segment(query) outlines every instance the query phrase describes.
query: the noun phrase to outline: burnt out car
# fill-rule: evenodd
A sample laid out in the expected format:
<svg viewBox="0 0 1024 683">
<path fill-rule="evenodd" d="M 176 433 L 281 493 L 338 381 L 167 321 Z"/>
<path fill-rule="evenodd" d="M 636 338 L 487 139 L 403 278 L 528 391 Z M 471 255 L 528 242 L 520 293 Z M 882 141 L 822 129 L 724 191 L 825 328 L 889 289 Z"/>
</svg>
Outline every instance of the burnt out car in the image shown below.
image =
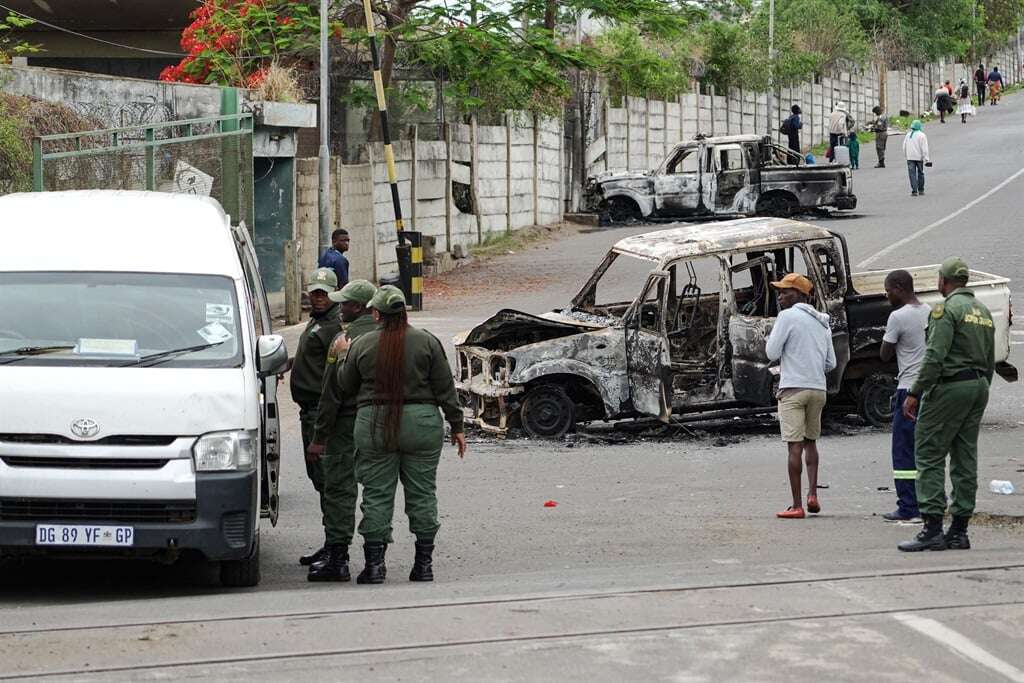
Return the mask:
<svg viewBox="0 0 1024 683">
<path fill-rule="evenodd" d="M 705 224 L 680 224 L 665 230 L 629 237 L 616 243 L 566 308 L 539 315 L 505 309 L 455 339 L 458 362 L 457 383 L 469 422 L 498 435 L 520 425 L 533 437 L 557 438 L 580 422 L 650 416 L 669 421 L 672 414 L 701 413 L 728 416 L 768 412 L 774 409 L 777 376 L 765 353 L 766 340 L 778 312 L 777 298 L 768 283 L 791 271 L 805 273 L 815 285 L 812 305 L 830 316 L 838 367 L 828 376 L 829 401 L 854 407 L 870 424 L 885 425 L 891 418 L 890 398 L 895 390 L 896 364 L 880 361 L 879 350 L 890 308 L 882 287 L 887 270 L 851 274 L 845 241 L 840 234 L 801 222 L 777 218 L 752 218 Z M 992 312 L 996 327 L 996 358 L 1000 374 L 1011 380 L 1017 373 L 1008 365 L 1010 316 L 1008 279 L 972 270 L 969 285 Z M 942 300 L 936 288 L 938 265 L 910 268 L 920 299 L 929 304 Z"/>
<path fill-rule="evenodd" d="M 785 217 L 803 210 L 819 208 L 854 209 L 858 203 L 853 191 L 852 171 L 846 165 L 808 165 L 800 155 L 776 144 L 768 137 L 743 135 L 723 137 L 700 137 L 677 145 L 655 170 L 644 172 L 610 171 L 588 178 L 585 194 L 586 209 L 600 213 L 613 222 L 647 219 L 706 216 L 768 215 Z"/>
</svg>

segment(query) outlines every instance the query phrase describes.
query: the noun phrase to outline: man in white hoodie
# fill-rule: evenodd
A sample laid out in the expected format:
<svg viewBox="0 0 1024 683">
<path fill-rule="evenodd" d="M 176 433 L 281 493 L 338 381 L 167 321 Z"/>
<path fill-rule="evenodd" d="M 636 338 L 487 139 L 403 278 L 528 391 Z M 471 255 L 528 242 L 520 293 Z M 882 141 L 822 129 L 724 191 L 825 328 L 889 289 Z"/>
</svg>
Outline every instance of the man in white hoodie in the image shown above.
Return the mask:
<svg viewBox="0 0 1024 683">
<path fill-rule="evenodd" d="M 806 462 L 808 477 L 807 512 L 820 513 L 820 505 L 816 494 L 819 456 L 816 443 L 821 431 L 821 415 L 826 401 L 827 373 L 836 367 L 836 361 L 828 315 L 817 311 L 808 303 L 813 290 L 813 283 L 803 275 L 791 272 L 780 281 L 770 283 L 778 292 L 780 311 L 767 342 L 766 353 L 770 361 L 780 361 L 781 371 L 778 398 L 778 412 L 782 437 L 788 448 L 788 471 L 793 504 L 776 516 L 787 519 L 800 519 L 806 517 L 801 495 L 802 457 Z"/>
</svg>

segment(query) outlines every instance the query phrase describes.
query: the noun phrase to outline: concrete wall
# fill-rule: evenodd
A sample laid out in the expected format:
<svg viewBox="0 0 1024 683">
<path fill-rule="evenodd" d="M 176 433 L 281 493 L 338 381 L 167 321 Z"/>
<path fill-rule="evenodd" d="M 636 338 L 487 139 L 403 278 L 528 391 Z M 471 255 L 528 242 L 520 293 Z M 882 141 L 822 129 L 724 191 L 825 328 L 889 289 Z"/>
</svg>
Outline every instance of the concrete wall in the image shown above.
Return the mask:
<svg viewBox="0 0 1024 683">
<path fill-rule="evenodd" d="M 647 170 L 657 167 L 673 145 L 701 133 L 706 135 L 765 134 L 769 127 L 767 94 L 731 87 L 727 93 L 680 95 L 674 102 L 628 97 L 617 107 L 604 102 L 598 125 L 588 131 L 586 154 L 588 175 L 614 169 Z M 771 135 L 782 144 L 787 142 L 777 129 L 793 104 L 799 104 L 803 111 L 802 145 L 805 150 L 828 139 L 828 117 L 837 102 L 846 102 L 850 113 L 860 126 L 873 117 L 872 108 L 882 100 L 879 73 L 873 68 L 859 73 L 841 72 L 809 82 L 778 89 L 771 114 Z M 955 84 L 972 70 L 969 64 L 933 64 L 886 72 L 884 80 L 886 109 L 891 116 L 903 110 L 918 114 L 930 109 L 933 91 L 947 78 Z M 1010 47 L 987 60 L 986 66 L 999 65 L 1008 85 L 1021 80 L 1022 64 Z"/>
<path fill-rule="evenodd" d="M 437 251 L 450 251 L 457 246 L 468 247 L 486 240 L 488 236 L 539 224 L 560 222 L 564 200 L 565 152 L 561 119 L 537 119 L 527 114 L 511 112 L 502 126 L 449 124 L 444 141 L 402 140 L 393 145 L 402 213 L 407 228 L 436 239 Z M 394 250 L 397 240 L 391 191 L 381 144 L 367 146 L 368 163 L 349 165 L 334 159 L 332 170 L 333 223 L 348 230 L 352 238 L 350 261 L 352 276 L 373 279 L 397 270 Z M 305 242 L 315 235 L 317 168 L 315 159 L 299 160 L 298 171 L 297 237 Z M 473 203 L 456 201 L 458 192 L 471 193 Z M 309 267 L 309 250 L 303 250 L 303 268 Z"/>
</svg>

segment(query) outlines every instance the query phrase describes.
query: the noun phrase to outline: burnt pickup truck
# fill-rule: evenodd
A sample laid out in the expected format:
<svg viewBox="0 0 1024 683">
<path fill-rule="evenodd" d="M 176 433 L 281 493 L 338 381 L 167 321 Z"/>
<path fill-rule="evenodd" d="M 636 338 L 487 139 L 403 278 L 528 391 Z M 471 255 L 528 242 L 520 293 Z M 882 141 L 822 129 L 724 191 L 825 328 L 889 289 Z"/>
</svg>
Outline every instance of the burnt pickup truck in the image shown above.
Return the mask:
<svg viewBox="0 0 1024 683">
<path fill-rule="evenodd" d="M 830 315 L 838 367 L 828 376 L 829 402 L 854 408 L 873 426 L 891 421 L 891 397 L 895 389 L 896 364 L 880 361 L 879 350 L 890 308 L 882 287 L 886 271 L 850 273 L 846 241 L 840 234 L 804 223 L 780 218 L 750 218 L 709 224 L 684 224 L 618 241 L 565 309 L 537 315 L 506 309 L 456 338 L 458 387 L 469 422 L 499 435 L 518 425 L 535 438 L 558 438 L 580 422 L 650 416 L 669 422 L 673 414 L 702 413 L 702 417 L 764 413 L 774 409 L 777 376 L 765 353 L 766 340 L 779 310 L 770 282 L 791 271 L 805 273 L 815 285 L 812 305 Z M 995 324 L 997 370 L 1006 380 L 1015 380 L 1017 371 L 1007 363 L 1011 320 L 1009 279 L 972 270 L 969 285 L 992 312 Z M 910 268 L 921 301 L 933 304 L 939 302 L 936 265 Z"/>
<path fill-rule="evenodd" d="M 763 215 L 786 217 L 803 210 L 828 207 L 843 210 L 854 209 L 857 204 L 850 167 L 843 165 L 807 165 L 801 156 L 776 144 L 768 137 L 741 135 L 724 137 L 701 137 L 677 145 L 657 169 L 644 172 L 610 171 L 591 177 L 586 184 L 584 199 L 587 210 L 598 212 L 613 222 L 647 219 L 711 216 Z"/>
</svg>

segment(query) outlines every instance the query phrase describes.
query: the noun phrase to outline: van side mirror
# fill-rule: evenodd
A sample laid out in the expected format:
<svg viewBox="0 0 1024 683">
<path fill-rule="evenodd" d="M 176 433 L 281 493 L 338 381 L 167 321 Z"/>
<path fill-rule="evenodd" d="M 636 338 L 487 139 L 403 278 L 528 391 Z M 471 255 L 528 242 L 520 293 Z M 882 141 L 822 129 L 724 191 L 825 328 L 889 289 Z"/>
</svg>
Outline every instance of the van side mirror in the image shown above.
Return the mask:
<svg viewBox="0 0 1024 683">
<path fill-rule="evenodd" d="M 257 341 L 257 367 L 260 378 L 276 374 L 284 370 L 288 361 L 288 352 L 283 337 L 279 335 L 261 335 Z"/>
</svg>

